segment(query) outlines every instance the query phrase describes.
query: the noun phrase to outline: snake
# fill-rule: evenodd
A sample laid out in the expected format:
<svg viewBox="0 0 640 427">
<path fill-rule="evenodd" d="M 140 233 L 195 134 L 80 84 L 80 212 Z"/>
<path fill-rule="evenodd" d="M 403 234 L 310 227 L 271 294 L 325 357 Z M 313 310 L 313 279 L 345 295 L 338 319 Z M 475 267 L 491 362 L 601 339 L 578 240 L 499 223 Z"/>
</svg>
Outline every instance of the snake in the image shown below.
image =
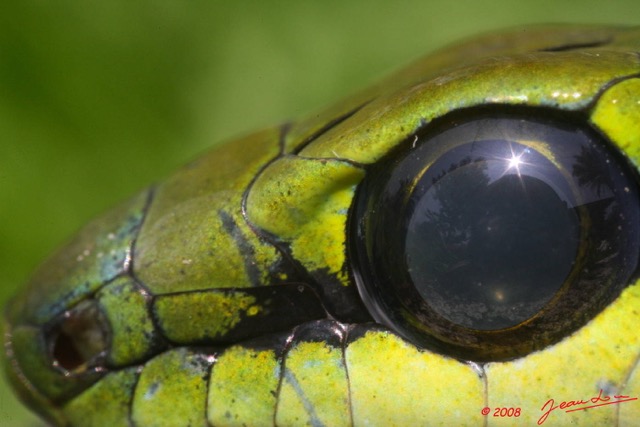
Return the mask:
<svg viewBox="0 0 640 427">
<path fill-rule="evenodd" d="M 592 425 L 632 426 L 640 419 L 640 286 L 638 270 L 640 243 L 640 28 L 590 25 L 539 25 L 490 33 L 441 48 L 374 85 L 320 111 L 221 144 L 87 224 L 70 241 L 44 261 L 4 310 L 4 369 L 16 395 L 46 422 L 58 426 L 412 426 Z"/>
</svg>

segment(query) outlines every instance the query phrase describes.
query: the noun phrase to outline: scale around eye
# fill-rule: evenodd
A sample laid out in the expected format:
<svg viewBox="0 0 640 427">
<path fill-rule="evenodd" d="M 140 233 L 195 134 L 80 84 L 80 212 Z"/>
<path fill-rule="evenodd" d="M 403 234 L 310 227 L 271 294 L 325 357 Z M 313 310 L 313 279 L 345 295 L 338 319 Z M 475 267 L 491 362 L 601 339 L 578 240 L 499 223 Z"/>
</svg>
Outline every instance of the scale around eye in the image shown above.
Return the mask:
<svg viewBox="0 0 640 427">
<path fill-rule="evenodd" d="M 618 296 L 635 273 L 640 249 L 638 224 L 640 212 L 636 173 L 598 131 L 585 124 L 579 114 L 559 113 L 540 108 L 487 107 L 459 111 L 432 123 L 381 161 L 369 169 L 355 200 L 351 222 L 350 256 L 360 294 L 374 317 L 416 344 L 459 358 L 481 361 L 511 359 L 548 346 L 581 327 Z"/>
</svg>

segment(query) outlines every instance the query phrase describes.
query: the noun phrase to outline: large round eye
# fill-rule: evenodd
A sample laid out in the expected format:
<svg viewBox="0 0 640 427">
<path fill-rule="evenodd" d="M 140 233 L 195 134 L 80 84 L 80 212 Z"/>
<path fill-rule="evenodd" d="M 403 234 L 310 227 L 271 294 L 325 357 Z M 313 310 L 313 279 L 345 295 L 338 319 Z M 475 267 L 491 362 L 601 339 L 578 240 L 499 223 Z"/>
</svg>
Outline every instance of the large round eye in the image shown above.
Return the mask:
<svg viewBox="0 0 640 427">
<path fill-rule="evenodd" d="M 521 356 L 556 342 L 582 326 L 617 297 L 636 272 L 640 246 L 639 229 L 640 213 L 636 174 L 604 137 L 572 115 L 562 115 L 539 109 L 503 113 L 487 110 L 464 111 L 435 122 L 369 169 L 357 195 L 351 218 L 350 256 L 358 288 L 373 317 L 415 343 L 455 357 L 479 361 L 500 360 Z"/>
</svg>

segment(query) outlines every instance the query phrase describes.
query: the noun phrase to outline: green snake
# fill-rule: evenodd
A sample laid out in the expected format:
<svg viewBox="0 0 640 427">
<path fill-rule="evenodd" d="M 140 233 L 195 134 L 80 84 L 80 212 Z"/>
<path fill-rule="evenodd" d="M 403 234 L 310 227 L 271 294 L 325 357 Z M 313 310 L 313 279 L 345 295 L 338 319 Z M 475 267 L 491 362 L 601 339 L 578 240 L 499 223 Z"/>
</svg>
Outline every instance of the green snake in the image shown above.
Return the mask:
<svg viewBox="0 0 640 427">
<path fill-rule="evenodd" d="M 638 173 L 640 150 L 640 29 L 596 26 L 537 26 L 482 36 L 431 54 L 374 86 L 315 114 L 220 145 L 84 227 L 69 243 L 44 262 L 5 310 L 5 368 L 19 398 L 49 423 L 64 426 L 247 426 L 566 425 L 634 425 L 640 417 L 640 333 L 640 283 L 636 283 L 640 241 Z"/>
</svg>

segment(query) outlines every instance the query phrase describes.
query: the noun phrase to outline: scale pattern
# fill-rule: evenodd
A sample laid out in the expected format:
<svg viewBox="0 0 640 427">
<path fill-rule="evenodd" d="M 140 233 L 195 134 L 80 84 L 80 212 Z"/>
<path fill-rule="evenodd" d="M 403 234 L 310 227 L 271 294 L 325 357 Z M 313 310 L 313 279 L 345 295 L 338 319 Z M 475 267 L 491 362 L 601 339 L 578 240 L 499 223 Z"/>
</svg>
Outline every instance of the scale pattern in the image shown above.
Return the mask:
<svg viewBox="0 0 640 427">
<path fill-rule="evenodd" d="M 352 279 L 346 249 L 348 214 L 356 190 L 370 166 L 400 144 L 409 144 L 416 129 L 453 110 L 489 104 L 538 106 L 581 112 L 638 167 L 640 155 L 640 29 L 547 26 L 489 35 L 445 49 L 421 60 L 379 84 L 314 115 L 223 144 L 86 226 L 74 239 L 43 264 L 5 311 L 7 375 L 24 401 L 55 425 L 109 426 L 244 425 L 383 425 L 532 425 L 541 419 L 544 402 L 588 399 L 603 393 L 640 397 L 639 361 L 640 283 L 630 284 L 617 300 L 584 327 L 557 344 L 517 360 L 480 364 L 456 360 L 415 346 L 371 321 Z M 98 368 L 83 364 L 68 371 L 52 363 L 52 348 L 46 337 L 65 315 L 84 304 L 98 309 L 109 329 L 103 364 Z M 632 402 L 585 411 L 549 413 L 549 425 L 633 425 L 640 417 L 640 403 Z M 494 408 L 521 408 L 518 418 L 492 417 Z M 493 408 L 489 416 L 480 413 L 484 407 Z"/>
</svg>

